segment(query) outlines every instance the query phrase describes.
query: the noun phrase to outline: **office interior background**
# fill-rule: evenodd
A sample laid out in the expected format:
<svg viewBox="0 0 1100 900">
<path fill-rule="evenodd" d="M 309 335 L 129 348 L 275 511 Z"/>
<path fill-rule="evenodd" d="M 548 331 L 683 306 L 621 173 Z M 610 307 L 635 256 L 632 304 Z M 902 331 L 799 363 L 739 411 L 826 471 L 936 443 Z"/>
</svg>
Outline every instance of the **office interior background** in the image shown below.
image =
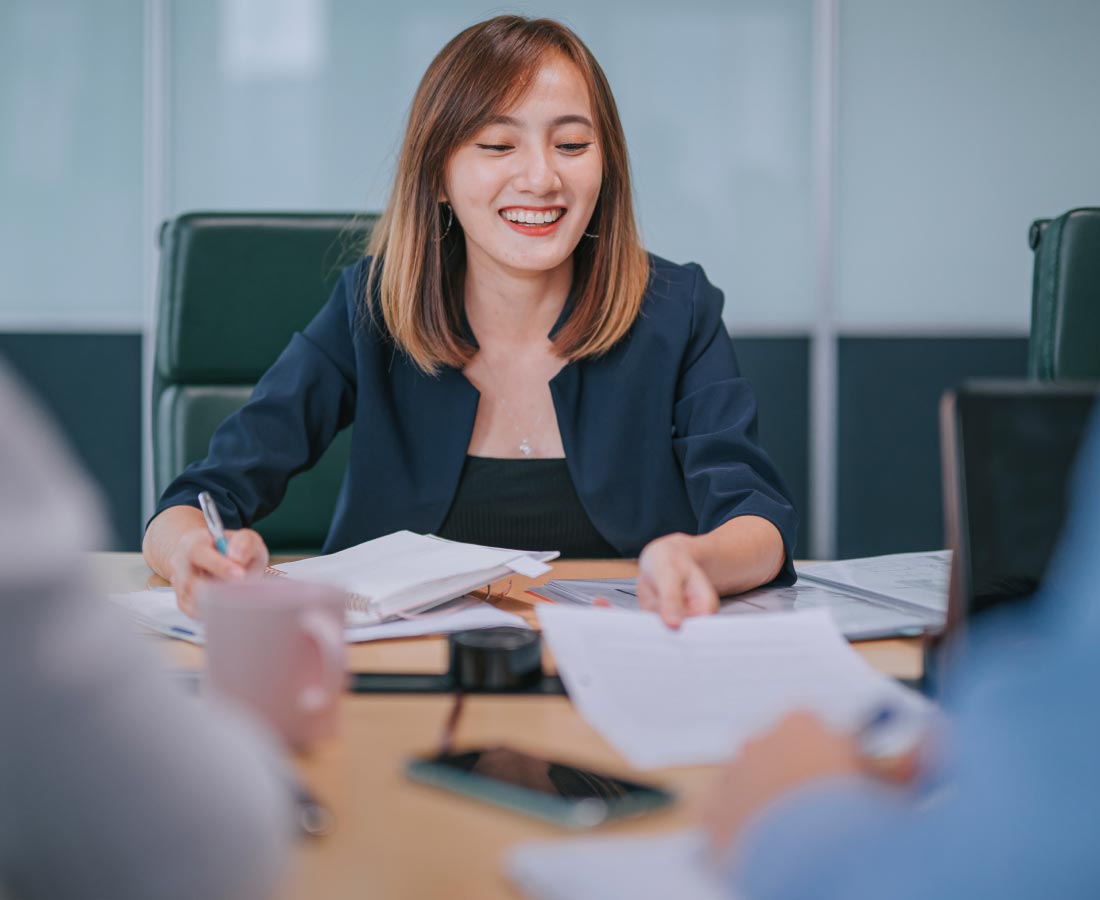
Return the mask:
<svg viewBox="0 0 1100 900">
<path fill-rule="evenodd" d="M 136 549 L 152 502 L 147 430 L 158 228 L 163 219 L 193 210 L 374 211 L 383 206 L 412 93 L 430 59 L 459 29 L 501 11 L 552 16 L 574 27 L 603 65 L 616 94 L 630 149 L 642 230 L 648 249 L 677 262 L 698 261 L 726 295 L 726 317 L 743 369 L 758 391 L 761 438 L 790 483 L 803 515 L 799 557 L 849 557 L 943 546 L 936 405 L 942 391 L 967 376 L 1024 376 L 1033 268 L 1027 235 L 1031 220 L 1100 202 L 1099 3 L 1091 0 L 679 0 L 553 0 L 490 7 L 477 0 L 414 0 L 401 4 L 354 0 L 1 0 L 0 7 L 0 351 L 54 412 L 108 502 L 118 549 Z"/>
</svg>

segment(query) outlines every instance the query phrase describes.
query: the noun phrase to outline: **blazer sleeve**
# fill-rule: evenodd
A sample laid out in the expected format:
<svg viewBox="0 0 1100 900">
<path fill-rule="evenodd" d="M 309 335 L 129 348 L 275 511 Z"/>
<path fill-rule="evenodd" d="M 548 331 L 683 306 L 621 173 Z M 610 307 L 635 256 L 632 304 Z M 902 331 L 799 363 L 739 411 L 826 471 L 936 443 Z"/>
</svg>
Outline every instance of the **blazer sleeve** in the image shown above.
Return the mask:
<svg viewBox="0 0 1100 900">
<path fill-rule="evenodd" d="M 775 584 L 792 584 L 795 580 L 793 562 L 798 516 L 782 477 L 757 441 L 756 401 L 749 381 L 741 376 L 733 346 L 721 317 L 723 294 L 708 281 L 700 266 L 692 264 L 696 274 L 691 293 L 691 330 L 679 377 L 674 408 L 674 446 L 701 534 L 705 533 L 738 516 L 755 515 L 774 523 L 782 538 L 787 558 Z"/>
<path fill-rule="evenodd" d="M 228 528 L 246 527 L 273 511 L 282 500 L 290 477 L 315 465 L 339 431 L 351 423 L 354 416 L 356 388 L 356 356 L 352 337 L 357 317 L 357 302 L 362 264 L 345 270 L 328 302 L 302 332 L 295 333 L 285 350 L 257 384 L 246 404 L 226 419 L 213 434 L 207 458 L 192 464 L 166 488 L 153 517 L 168 507 L 182 505 L 197 506 L 197 494 L 205 489 L 211 493 Z"/>
</svg>

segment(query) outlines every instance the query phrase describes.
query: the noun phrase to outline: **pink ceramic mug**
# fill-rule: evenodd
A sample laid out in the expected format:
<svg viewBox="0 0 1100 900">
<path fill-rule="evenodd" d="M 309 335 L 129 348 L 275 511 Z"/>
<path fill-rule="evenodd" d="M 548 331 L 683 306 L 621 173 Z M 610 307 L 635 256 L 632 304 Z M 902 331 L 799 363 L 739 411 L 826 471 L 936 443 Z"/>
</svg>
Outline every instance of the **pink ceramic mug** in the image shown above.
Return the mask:
<svg viewBox="0 0 1100 900">
<path fill-rule="evenodd" d="M 344 636 L 345 597 L 342 591 L 325 586 L 305 583 L 282 577 L 267 577 L 236 582 L 207 581 L 198 588 L 197 595 L 205 630 L 207 683 L 211 691 L 230 697 L 252 709 L 291 745 L 299 749 L 336 732 L 339 703 L 346 677 Z"/>
</svg>

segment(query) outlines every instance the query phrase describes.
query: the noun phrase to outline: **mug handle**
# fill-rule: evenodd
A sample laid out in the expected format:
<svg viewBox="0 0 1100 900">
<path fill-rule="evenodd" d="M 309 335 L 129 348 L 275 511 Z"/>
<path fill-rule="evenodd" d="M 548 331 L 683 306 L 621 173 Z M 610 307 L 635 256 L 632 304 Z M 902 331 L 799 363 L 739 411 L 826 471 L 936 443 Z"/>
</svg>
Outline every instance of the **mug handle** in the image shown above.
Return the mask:
<svg viewBox="0 0 1100 900">
<path fill-rule="evenodd" d="M 299 622 L 302 630 L 310 644 L 314 647 L 321 664 L 322 674 L 320 682 L 305 686 L 300 693 L 298 700 L 301 711 L 310 714 L 318 713 L 328 705 L 330 697 L 341 690 L 345 667 L 343 631 L 340 626 L 318 609 L 307 609 L 300 615 Z"/>
</svg>

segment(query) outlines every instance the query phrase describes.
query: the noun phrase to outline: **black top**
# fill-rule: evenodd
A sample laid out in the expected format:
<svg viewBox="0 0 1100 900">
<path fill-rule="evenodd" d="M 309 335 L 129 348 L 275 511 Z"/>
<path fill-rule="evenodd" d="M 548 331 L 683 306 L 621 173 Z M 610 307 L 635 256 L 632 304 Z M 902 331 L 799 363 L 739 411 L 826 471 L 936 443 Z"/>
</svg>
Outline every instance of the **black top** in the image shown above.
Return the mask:
<svg viewBox="0 0 1100 900">
<path fill-rule="evenodd" d="M 450 540 L 523 550 L 559 550 L 563 558 L 616 558 L 621 555 L 594 527 L 577 495 L 564 458 L 538 459 L 509 459 L 467 456 L 461 474 L 454 501 L 438 534 Z"/>
</svg>

